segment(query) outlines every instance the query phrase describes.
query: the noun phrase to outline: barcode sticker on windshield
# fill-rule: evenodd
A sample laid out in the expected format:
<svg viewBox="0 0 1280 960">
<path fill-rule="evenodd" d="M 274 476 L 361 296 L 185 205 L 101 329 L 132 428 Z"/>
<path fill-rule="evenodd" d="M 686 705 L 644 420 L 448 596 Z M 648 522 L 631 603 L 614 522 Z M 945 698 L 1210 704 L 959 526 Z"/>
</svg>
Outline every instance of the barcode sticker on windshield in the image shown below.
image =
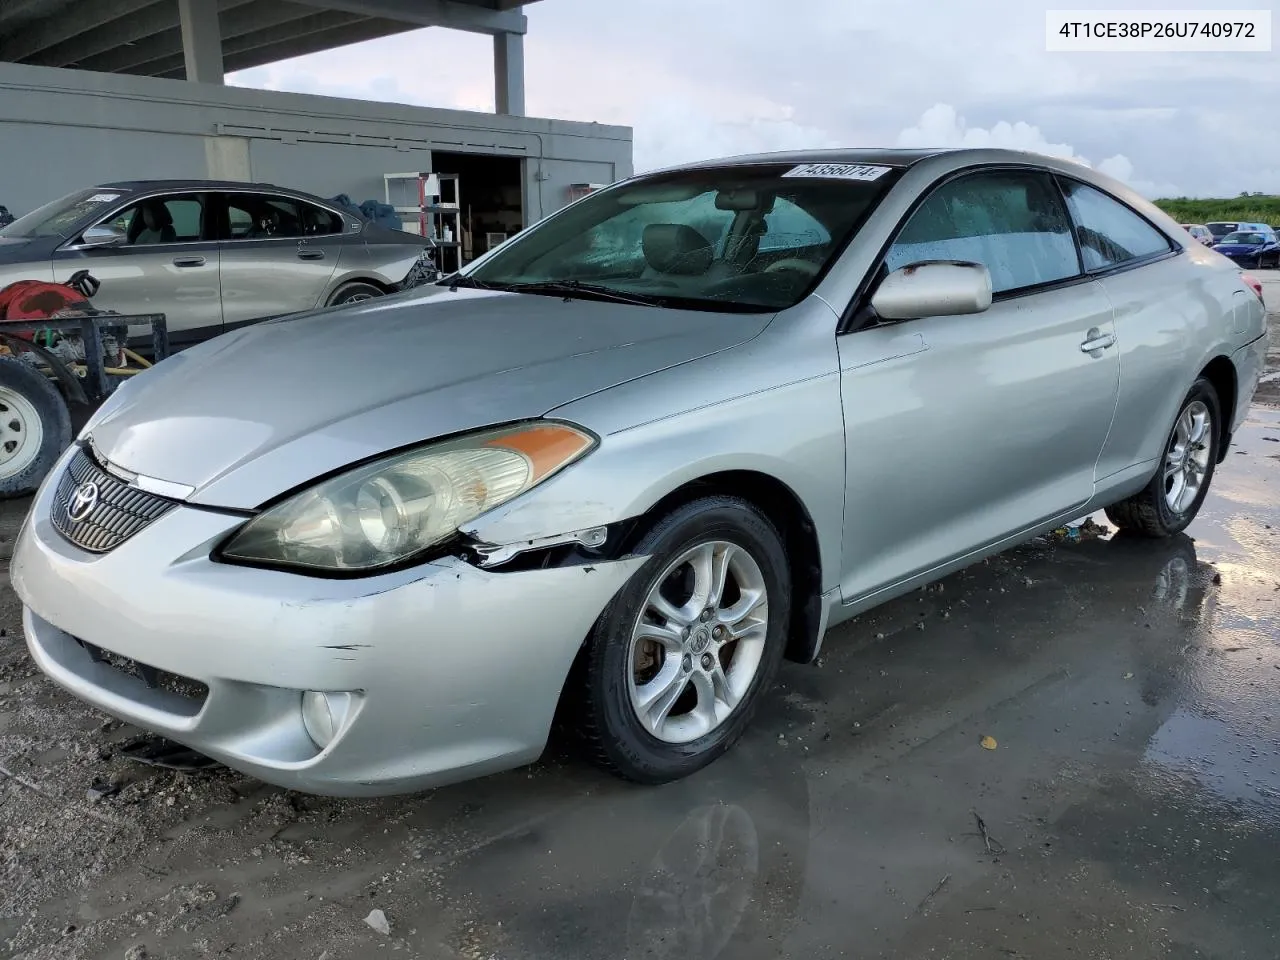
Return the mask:
<svg viewBox="0 0 1280 960">
<path fill-rule="evenodd" d="M 782 175 L 786 177 L 818 178 L 869 181 L 876 180 L 892 168 L 878 165 L 837 163 L 811 163 L 799 165 Z"/>
<path fill-rule="evenodd" d="M 98 193 L 89 197 L 87 202 L 93 203 L 104 202 L 110 202 L 119 198 L 120 194 L 116 193 Z"/>
</svg>

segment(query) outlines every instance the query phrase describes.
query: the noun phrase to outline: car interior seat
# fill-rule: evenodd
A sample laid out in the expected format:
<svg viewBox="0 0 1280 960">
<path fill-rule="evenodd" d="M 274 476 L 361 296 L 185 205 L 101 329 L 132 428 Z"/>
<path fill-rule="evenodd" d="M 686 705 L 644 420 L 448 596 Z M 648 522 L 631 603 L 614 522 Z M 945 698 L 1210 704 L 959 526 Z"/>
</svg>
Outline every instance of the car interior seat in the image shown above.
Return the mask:
<svg viewBox="0 0 1280 960">
<path fill-rule="evenodd" d="M 685 224 L 669 223 L 654 223 L 645 226 L 642 237 L 642 253 L 650 272 L 666 276 L 698 276 L 706 273 L 714 260 L 714 249 L 710 241 L 697 230 Z"/>
<path fill-rule="evenodd" d="M 170 213 L 162 202 L 153 202 L 142 205 L 139 209 L 139 214 L 134 217 L 130 227 L 130 243 L 138 245 L 172 242 L 176 241 L 176 234 Z"/>
</svg>

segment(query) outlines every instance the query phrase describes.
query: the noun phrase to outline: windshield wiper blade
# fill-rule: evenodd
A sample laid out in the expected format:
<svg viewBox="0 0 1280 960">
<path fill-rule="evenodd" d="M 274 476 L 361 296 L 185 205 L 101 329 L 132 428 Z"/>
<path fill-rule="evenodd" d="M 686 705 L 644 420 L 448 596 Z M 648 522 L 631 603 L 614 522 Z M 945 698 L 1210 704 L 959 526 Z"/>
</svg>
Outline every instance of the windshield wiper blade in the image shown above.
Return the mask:
<svg viewBox="0 0 1280 960">
<path fill-rule="evenodd" d="M 436 281 L 437 285 L 448 285 L 449 292 L 455 292 L 461 287 L 485 290 L 492 290 L 496 288 L 482 281 L 477 280 L 469 276 L 456 273 Z"/>
<path fill-rule="evenodd" d="M 588 283 L 576 280 L 550 280 L 508 284 L 500 288 L 509 292 L 543 293 L 564 294 L 566 302 L 572 300 L 575 295 L 582 295 L 634 305 L 649 306 L 662 306 L 667 298 L 658 296 L 620 291 L 606 286 Z"/>
</svg>

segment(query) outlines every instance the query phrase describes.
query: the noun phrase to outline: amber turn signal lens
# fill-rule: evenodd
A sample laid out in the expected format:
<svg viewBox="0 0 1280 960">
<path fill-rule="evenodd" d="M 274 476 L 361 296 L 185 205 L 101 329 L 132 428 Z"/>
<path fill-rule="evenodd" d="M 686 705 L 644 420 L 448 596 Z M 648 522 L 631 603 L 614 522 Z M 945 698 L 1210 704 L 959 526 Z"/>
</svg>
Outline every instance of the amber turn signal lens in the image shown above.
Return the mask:
<svg viewBox="0 0 1280 960">
<path fill-rule="evenodd" d="M 486 446 L 504 448 L 519 452 L 529 460 L 533 470 L 530 485 L 536 484 L 554 472 L 568 465 L 591 449 L 595 442 L 594 438 L 583 432 L 563 424 L 553 423 L 540 423 L 515 429 L 510 433 L 498 436 L 486 442 Z"/>
</svg>

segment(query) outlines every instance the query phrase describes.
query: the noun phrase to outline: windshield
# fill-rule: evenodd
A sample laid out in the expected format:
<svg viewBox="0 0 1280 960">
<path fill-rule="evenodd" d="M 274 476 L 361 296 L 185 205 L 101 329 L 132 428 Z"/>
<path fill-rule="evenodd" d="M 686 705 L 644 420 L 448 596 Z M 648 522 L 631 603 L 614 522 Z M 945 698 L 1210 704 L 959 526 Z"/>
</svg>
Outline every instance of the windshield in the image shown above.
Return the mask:
<svg viewBox="0 0 1280 960">
<path fill-rule="evenodd" d="M 1213 223 L 1207 224 L 1207 228 L 1215 238 L 1221 238 L 1236 230 L 1238 224 L 1234 222 L 1228 223 Z"/>
<path fill-rule="evenodd" d="M 892 168 L 849 164 L 770 165 L 695 169 L 653 176 L 596 193 L 514 238 L 456 282 L 505 290 L 540 284 L 526 292 L 564 295 L 568 293 L 695 309 L 740 312 L 773 311 L 795 305 L 810 291 L 896 178 Z"/>
<path fill-rule="evenodd" d="M 0 230 L 0 236 L 11 238 L 69 237 L 77 225 L 91 214 L 105 208 L 125 195 L 126 191 L 118 189 L 92 188 L 71 194 L 51 202 L 16 220 L 8 226 Z"/>
<path fill-rule="evenodd" d="M 1230 244 L 1253 245 L 1259 245 L 1265 242 L 1263 236 L 1257 233 L 1239 232 L 1234 232 L 1225 236 L 1220 242 Z"/>
</svg>

